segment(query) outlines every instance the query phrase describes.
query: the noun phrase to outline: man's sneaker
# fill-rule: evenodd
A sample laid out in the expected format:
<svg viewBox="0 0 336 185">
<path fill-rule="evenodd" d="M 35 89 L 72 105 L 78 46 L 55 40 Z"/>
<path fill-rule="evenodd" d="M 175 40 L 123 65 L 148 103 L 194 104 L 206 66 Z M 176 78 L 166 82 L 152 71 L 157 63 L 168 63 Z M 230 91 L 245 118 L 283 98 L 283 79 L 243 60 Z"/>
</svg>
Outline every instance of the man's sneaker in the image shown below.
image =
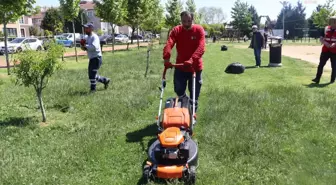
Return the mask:
<svg viewBox="0 0 336 185">
<path fill-rule="evenodd" d="M 110 79 L 107 79 L 105 83 L 104 84 L 104 88 L 107 89 L 109 85 L 110 81 Z"/>
<path fill-rule="evenodd" d="M 319 80 L 315 78 L 316 79 L 311 80 L 314 82 L 318 84 L 319 84 Z"/>
</svg>

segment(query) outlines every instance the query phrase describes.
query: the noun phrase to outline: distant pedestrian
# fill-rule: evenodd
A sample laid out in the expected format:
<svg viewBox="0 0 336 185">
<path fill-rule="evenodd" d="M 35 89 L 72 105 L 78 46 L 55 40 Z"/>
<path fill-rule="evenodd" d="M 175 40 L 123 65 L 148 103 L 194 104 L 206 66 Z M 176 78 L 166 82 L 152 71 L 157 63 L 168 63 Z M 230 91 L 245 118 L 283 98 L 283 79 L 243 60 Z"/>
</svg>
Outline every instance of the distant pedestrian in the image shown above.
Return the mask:
<svg viewBox="0 0 336 185">
<path fill-rule="evenodd" d="M 265 44 L 263 35 L 258 31 L 258 27 L 255 25 L 253 25 L 252 28 L 253 33 L 251 41 L 249 48 L 253 48 L 254 49 L 254 53 L 256 62 L 256 67 L 258 67 L 259 68 L 261 64 L 261 51 Z"/>
</svg>

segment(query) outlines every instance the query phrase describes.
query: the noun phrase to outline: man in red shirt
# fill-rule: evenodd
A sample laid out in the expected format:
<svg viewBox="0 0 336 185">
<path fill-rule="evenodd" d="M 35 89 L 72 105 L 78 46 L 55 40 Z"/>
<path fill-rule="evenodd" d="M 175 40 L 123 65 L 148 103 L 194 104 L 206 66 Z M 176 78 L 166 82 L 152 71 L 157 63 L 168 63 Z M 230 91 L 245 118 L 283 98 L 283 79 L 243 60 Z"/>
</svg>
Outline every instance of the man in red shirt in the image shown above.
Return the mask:
<svg viewBox="0 0 336 185">
<path fill-rule="evenodd" d="M 323 69 L 329 59 L 331 60 L 332 73 L 330 82 L 331 84 L 335 82 L 336 74 L 336 18 L 335 16 L 329 18 L 329 26 L 326 26 L 323 32 L 321 32 L 320 40 L 323 45 L 322 50 L 320 57 L 320 60 L 317 71 L 316 78 L 312 80 L 314 82 L 318 84 L 322 75 L 323 71 Z"/>
<path fill-rule="evenodd" d="M 177 95 L 182 98 L 182 97 L 186 96 L 186 88 L 188 83 L 188 87 L 190 94 L 190 99 L 193 100 L 192 85 L 192 73 L 194 69 L 196 73 L 195 104 L 195 111 L 197 111 L 198 104 L 198 100 L 202 84 L 202 76 L 203 64 L 202 57 L 205 51 L 205 31 L 201 25 L 193 24 L 193 14 L 187 11 L 185 11 L 180 14 L 182 25 L 175 26 L 171 31 L 169 37 L 163 51 L 164 66 L 170 68 L 172 64 L 170 63 L 171 51 L 176 43 L 177 56 L 176 61 L 177 64 L 184 64 L 183 66 L 179 66 L 175 67 L 174 76 L 174 90 Z"/>
</svg>

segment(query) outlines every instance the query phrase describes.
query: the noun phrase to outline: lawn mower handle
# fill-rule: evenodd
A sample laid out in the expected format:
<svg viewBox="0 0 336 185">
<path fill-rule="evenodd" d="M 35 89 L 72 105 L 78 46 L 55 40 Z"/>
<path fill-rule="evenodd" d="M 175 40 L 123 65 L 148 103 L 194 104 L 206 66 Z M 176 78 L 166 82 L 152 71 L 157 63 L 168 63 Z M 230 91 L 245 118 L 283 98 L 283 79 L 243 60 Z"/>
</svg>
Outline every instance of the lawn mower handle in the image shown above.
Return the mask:
<svg viewBox="0 0 336 185">
<path fill-rule="evenodd" d="M 166 78 L 166 72 L 168 68 L 166 67 L 165 67 L 163 72 L 162 79 L 164 82 Z M 172 64 L 172 67 L 184 66 L 184 64 Z M 192 66 L 192 71 L 194 77 L 195 75 L 195 71 L 193 67 Z"/>
</svg>

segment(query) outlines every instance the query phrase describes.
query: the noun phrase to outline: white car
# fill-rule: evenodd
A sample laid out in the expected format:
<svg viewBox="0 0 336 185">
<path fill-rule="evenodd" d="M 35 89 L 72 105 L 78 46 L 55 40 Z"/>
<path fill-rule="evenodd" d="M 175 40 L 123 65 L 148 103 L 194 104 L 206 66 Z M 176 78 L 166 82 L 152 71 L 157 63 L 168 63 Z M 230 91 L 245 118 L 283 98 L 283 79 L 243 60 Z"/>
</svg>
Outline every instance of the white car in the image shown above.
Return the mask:
<svg viewBox="0 0 336 185">
<path fill-rule="evenodd" d="M 5 45 L 4 41 L 0 41 L 0 50 L 1 48 L 1 47 L 5 46 Z M 8 43 L 16 38 L 7 38 L 7 43 Z"/>
<path fill-rule="evenodd" d="M 7 46 L 8 53 L 12 53 L 19 52 L 26 50 L 42 50 L 42 41 L 36 38 L 17 38 L 8 43 L 8 48 Z M 1 53 L 5 53 L 5 46 L 2 46 L 0 50 Z"/>
<path fill-rule="evenodd" d="M 70 40 L 74 41 L 74 37 L 73 39 L 74 34 L 72 33 L 64 33 L 60 35 L 63 36 L 69 40 Z M 79 33 L 75 33 L 75 41 L 77 39 L 81 39 L 81 34 Z"/>
<path fill-rule="evenodd" d="M 120 34 L 116 36 L 115 39 L 116 42 L 127 43 L 129 40 L 128 36 L 121 34 Z"/>
</svg>

